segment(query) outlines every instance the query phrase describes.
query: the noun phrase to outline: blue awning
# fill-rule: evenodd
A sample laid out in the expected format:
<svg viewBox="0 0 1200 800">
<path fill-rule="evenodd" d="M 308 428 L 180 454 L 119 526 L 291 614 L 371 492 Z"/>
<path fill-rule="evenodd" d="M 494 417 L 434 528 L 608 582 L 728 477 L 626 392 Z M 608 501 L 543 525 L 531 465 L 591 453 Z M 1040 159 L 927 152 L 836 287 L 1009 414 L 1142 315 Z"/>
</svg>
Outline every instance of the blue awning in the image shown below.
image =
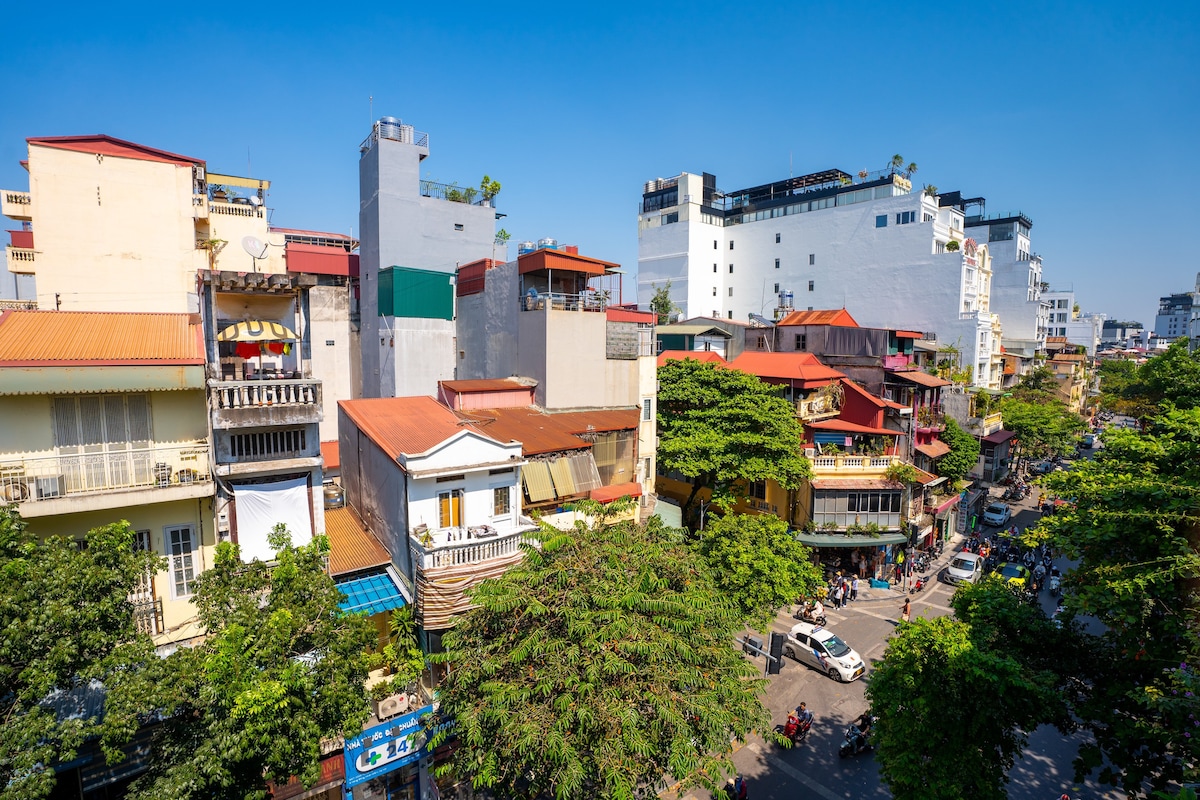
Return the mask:
<svg viewBox="0 0 1200 800">
<path fill-rule="evenodd" d="M 348 598 L 339 605 L 344 613 L 362 613 L 368 616 L 398 608 L 406 604 L 400 589 L 386 572 L 337 583 L 337 587 Z"/>
</svg>

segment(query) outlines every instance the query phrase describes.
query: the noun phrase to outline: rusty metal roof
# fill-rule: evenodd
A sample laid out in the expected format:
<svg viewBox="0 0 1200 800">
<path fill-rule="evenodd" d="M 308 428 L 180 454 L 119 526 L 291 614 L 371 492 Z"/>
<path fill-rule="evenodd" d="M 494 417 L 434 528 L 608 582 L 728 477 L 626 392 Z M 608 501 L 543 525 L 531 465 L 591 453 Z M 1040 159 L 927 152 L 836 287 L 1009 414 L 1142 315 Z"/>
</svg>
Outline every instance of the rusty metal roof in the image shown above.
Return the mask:
<svg viewBox="0 0 1200 800">
<path fill-rule="evenodd" d="M 500 441 L 520 441 L 526 456 L 559 451 L 590 448 L 591 444 L 579 438 L 579 435 L 595 432 L 635 429 L 639 426 L 639 411 L 635 409 L 548 413 L 532 407 L 475 410 L 460 412 L 461 417 L 475 422 L 477 429 Z"/>
<path fill-rule="evenodd" d="M 781 326 L 814 326 L 825 325 L 847 327 L 859 327 L 857 323 L 847 310 L 843 308 L 839 309 L 804 311 L 794 311 L 784 317 L 776 325 Z"/>
<path fill-rule="evenodd" d="M 491 432 L 480 429 L 428 396 L 376 398 L 339 401 L 339 407 L 356 426 L 391 457 L 398 460 L 401 456 L 421 454 L 465 429 L 475 430 L 490 438 L 496 438 Z"/>
<path fill-rule="evenodd" d="M 886 375 L 898 378 L 930 388 L 934 388 L 951 385 L 951 382 L 930 374 L 921 371 L 913 370 L 907 371 L 893 371 L 886 373 Z"/>
<path fill-rule="evenodd" d="M 330 546 L 330 571 L 333 576 L 341 575 L 390 564 L 390 555 L 380 542 L 368 531 L 352 508 L 344 507 L 336 509 L 327 509 L 324 514 L 326 531 Z"/>
<path fill-rule="evenodd" d="M 204 365 L 205 357 L 202 329 L 198 316 L 178 313 L 141 313 L 8 310 L 0 315 L 0 366 L 138 365 Z"/>
<path fill-rule="evenodd" d="M 477 379 L 475 380 L 461 380 L 439 381 L 440 385 L 456 393 L 481 392 L 516 391 L 535 389 L 535 383 L 531 384 L 522 383 L 511 379 Z"/>
<path fill-rule="evenodd" d="M 814 478 L 811 482 L 813 489 L 830 490 L 868 490 L 872 489 L 885 490 L 903 489 L 903 484 L 883 478 Z"/>
<path fill-rule="evenodd" d="M 320 441 L 320 449 L 325 471 L 340 470 L 340 452 L 338 440 Z"/>
</svg>

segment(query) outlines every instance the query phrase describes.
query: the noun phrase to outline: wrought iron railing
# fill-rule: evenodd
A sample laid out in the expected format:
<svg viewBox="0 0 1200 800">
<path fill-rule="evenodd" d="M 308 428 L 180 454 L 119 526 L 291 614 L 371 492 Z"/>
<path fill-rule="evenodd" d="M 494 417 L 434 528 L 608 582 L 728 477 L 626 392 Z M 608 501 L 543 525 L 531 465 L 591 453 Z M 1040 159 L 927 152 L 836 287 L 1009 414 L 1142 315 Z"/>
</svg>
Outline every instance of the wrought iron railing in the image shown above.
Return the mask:
<svg viewBox="0 0 1200 800">
<path fill-rule="evenodd" d="M 146 488 L 163 488 L 211 481 L 208 446 L 206 442 L 198 442 L 192 445 L 142 448 L 101 452 L 7 459 L 0 458 L 0 502 L 36 502 L 78 495 Z"/>
<path fill-rule="evenodd" d="M 134 601 L 134 622 L 138 631 L 152 636 L 164 632 L 165 628 L 163 618 L 163 603 L 161 597 L 147 600 Z"/>
</svg>

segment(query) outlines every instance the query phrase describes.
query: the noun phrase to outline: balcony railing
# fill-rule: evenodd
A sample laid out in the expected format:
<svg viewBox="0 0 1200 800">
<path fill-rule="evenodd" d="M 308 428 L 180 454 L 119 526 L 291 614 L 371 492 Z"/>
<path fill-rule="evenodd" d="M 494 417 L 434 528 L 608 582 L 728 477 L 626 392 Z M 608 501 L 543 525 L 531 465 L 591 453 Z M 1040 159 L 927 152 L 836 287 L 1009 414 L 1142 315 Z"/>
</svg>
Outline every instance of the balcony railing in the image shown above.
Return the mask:
<svg viewBox="0 0 1200 800">
<path fill-rule="evenodd" d="M 3 215 L 14 219 L 27 220 L 32 219 L 31 207 L 32 203 L 31 193 L 5 190 L 0 195 L 0 211 Z"/>
<path fill-rule="evenodd" d="M 486 207 L 491 207 L 492 203 L 491 198 L 483 197 L 478 189 L 471 187 L 461 187 L 452 184 L 448 185 L 427 180 L 420 180 L 420 192 L 422 196 L 454 202 Z"/>
<path fill-rule="evenodd" d="M 410 538 L 410 544 L 415 563 L 424 569 L 474 564 L 512 555 L 518 551 L 521 544 L 527 540 L 527 534 L 536 527 L 532 520 L 522 516 L 518 525 L 503 527 L 490 525 L 429 529 L 414 529 Z"/>
<path fill-rule="evenodd" d="M 222 381 L 210 383 L 213 407 L 220 410 L 251 408 L 266 406 L 318 406 L 322 403 L 320 394 L 321 380 L 300 379 L 298 380 L 274 380 Z"/>
<path fill-rule="evenodd" d="M 11 459 L 0 459 L 0 502 L 36 502 L 79 495 L 150 488 L 167 488 L 211 481 L 208 443 L 198 442 L 192 445 Z"/>
<path fill-rule="evenodd" d="M 33 272 L 35 268 L 36 250 L 29 248 L 20 248 L 10 245 L 6 245 L 6 255 L 7 267 L 10 272 L 19 273 L 26 273 Z"/>
<path fill-rule="evenodd" d="M 0 310 L 37 310 L 38 305 L 36 300 L 0 299 Z"/>
<path fill-rule="evenodd" d="M 520 307 L 522 311 L 544 311 L 548 310 L 569 311 L 604 312 L 607 308 L 608 299 L 602 292 L 586 292 L 579 294 L 556 293 L 540 294 L 528 294 L 520 299 Z"/>
<path fill-rule="evenodd" d="M 876 472 L 887 469 L 903 460 L 898 456 L 868 456 L 852 454 L 837 454 L 835 455 L 811 456 L 810 460 L 814 470 L 822 471 L 833 470 L 831 471 Z"/>
<path fill-rule="evenodd" d="M 163 618 L 163 602 L 161 598 L 148 599 L 150 600 L 137 601 L 133 602 L 135 624 L 138 631 L 152 636 L 162 633 L 165 629 Z"/>
<path fill-rule="evenodd" d="M 254 218 L 265 218 L 265 209 L 260 205 L 255 205 L 248 203 L 234 203 L 215 201 L 209 202 L 209 210 L 211 214 L 230 216 Z"/>
</svg>

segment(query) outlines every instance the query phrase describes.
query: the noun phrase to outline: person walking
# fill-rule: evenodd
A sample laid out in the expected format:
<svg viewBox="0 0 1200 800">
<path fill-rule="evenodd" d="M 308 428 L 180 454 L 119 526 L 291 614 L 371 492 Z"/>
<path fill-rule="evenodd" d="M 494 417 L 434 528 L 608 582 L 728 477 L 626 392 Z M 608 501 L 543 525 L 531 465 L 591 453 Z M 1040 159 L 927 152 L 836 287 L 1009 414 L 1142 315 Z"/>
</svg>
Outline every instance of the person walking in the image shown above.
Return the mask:
<svg viewBox="0 0 1200 800">
<path fill-rule="evenodd" d="M 859 585 L 859 578 L 857 574 L 853 574 L 850 584 L 850 595 L 849 599 L 853 601 L 857 600 Z"/>
<path fill-rule="evenodd" d="M 907 597 L 901 610 L 901 620 L 907 623 L 911 621 L 911 601 Z"/>
<path fill-rule="evenodd" d="M 846 593 L 845 582 L 840 578 L 834 588 L 835 607 L 840 610 L 844 607 Z"/>
</svg>

